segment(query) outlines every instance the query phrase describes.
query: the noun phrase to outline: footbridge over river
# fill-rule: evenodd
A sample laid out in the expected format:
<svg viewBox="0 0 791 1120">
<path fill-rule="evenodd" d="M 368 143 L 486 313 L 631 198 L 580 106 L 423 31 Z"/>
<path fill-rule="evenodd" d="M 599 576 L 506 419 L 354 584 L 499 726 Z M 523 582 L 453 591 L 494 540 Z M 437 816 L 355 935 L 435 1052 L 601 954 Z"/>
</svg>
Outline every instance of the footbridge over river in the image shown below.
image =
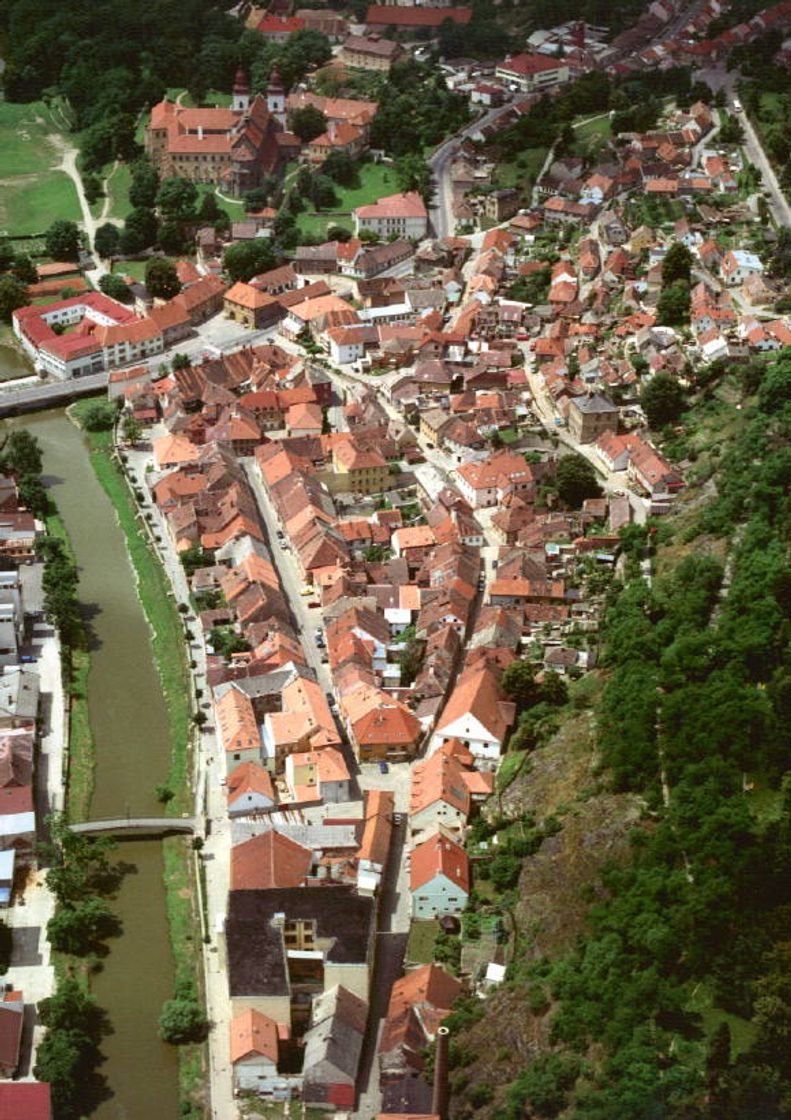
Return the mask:
<svg viewBox="0 0 791 1120">
<path fill-rule="evenodd" d="M 71 830 L 76 833 L 92 835 L 112 835 L 121 838 L 139 836 L 163 836 L 174 833 L 201 834 L 204 830 L 204 822 L 202 818 L 181 817 L 159 818 L 137 818 L 127 817 L 125 818 L 110 818 L 81 822 L 70 825 Z"/>
</svg>

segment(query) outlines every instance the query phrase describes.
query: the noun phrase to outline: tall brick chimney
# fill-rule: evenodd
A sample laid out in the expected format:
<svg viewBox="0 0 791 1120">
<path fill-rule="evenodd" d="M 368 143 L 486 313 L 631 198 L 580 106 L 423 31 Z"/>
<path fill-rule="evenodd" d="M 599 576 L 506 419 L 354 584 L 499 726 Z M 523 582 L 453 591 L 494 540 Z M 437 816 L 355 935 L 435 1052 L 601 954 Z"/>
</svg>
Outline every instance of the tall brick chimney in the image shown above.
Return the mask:
<svg viewBox="0 0 791 1120">
<path fill-rule="evenodd" d="M 432 1107 L 432 1113 L 439 1117 L 439 1120 L 447 1120 L 448 1096 L 448 1044 L 449 1028 L 441 1026 L 437 1030 L 435 1055 Z"/>
</svg>

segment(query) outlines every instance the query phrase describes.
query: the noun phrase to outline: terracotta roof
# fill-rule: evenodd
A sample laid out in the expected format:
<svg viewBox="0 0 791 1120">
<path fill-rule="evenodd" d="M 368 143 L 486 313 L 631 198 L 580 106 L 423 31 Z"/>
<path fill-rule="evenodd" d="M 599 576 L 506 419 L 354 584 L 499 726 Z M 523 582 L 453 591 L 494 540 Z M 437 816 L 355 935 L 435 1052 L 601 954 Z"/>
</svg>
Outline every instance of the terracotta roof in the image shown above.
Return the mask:
<svg viewBox="0 0 791 1120">
<path fill-rule="evenodd" d="M 52 1120 L 50 1084 L 32 1082 L 0 1082 L 0 1120 Z"/>
<path fill-rule="evenodd" d="M 373 708 L 354 723 L 354 733 L 359 745 L 379 745 L 377 744 L 412 746 L 417 742 L 422 730 L 419 720 L 406 708 L 400 704 L 389 706 L 382 704 Z"/>
<path fill-rule="evenodd" d="M 250 310 L 256 310 L 278 302 L 277 300 L 266 292 L 243 282 L 237 282 L 226 292 L 224 297 L 225 301 L 238 305 Z"/>
<path fill-rule="evenodd" d="M 221 744 L 225 751 L 231 753 L 254 749 L 260 749 L 261 743 L 258 726 L 250 698 L 237 687 L 230 687 L 215 704 Z"/>
<path fill-rule="evenodd" d="M 232 805 L 239 797 L 248 792 L 258 793 L 274 801 L 275 794 L 270 775 L 263 767 L 251 762 L 239 764 L 228 776 L 226 785 L 227 791 L 228 804 Z"/>
<path fill-rule="evenodd" d="M 447 702 L 436 728 L 438 733 L 458 719 L 469 714 L 478 720 L 501 744 L 513 719 L 513 705 L 506 702 L 495 674 L 485 666 L 476 666 L 474 669 L 462 675 L 458 680 Z"/>
<path fill-rule="evenodd" d="M 469 892 L 470 883 L 468 858 L 464 849 L 439 831 L 433 836 L 415 847 L 412 852 L 410 874 L 410 889 L 414 893 L 441 874 L 465 892 Z"/>
<path fill-rule="evenodd" d="M 253 890 L 298 887 L 303 885 L 312 865 L 312 851 L 273 829 L 233 847 L 231 851 L 231 890 Z"/>
<path fill-rule="evenodd" d="M 230 1056 L 232 1064 L 255 1055 L 261 1055 L 276 1065 L 278 1060 L 278 1043 L 279 1029 L 277 1024 L 267 1016 L 256 1010 L 248 1009 L 235 1016 L 230 1025 Z"/>
<path fill-rule="evenodd" d="M 358 218 L 371 219 L 386 218 L 390 217 L 421 218 L 427 217 L 427 210 L 422 198 L 416 191 L 401 193 L 381 198 L 374 204 L 358 207 L 355 211 Z"/>
</svg>

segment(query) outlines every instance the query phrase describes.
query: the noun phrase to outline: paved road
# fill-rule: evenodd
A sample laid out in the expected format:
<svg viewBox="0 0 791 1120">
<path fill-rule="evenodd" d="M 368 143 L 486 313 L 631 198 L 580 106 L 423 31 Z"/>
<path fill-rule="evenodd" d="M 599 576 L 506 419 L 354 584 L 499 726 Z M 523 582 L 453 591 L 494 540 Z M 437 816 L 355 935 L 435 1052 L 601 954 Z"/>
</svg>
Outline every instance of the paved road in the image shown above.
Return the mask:
<svg viewBox="0 0 791 1120">
<path fill-rule="evenodd" d="M 62 404 L 79 397 L 93 394 L 107 387 L 108 374 L 104 372 L 63 382 L 30 385 L 23 388 L 0 391 L 0 417 L 36 411 Z"/>
<path fill-rule="evenodd" d="M 733 101 L 739 76 L 738 72 L 728 71 L 720 67 L 698 71 L 694 76 L 704 81 L 714 90 L 724 90 L 727 96 L 729 109 L 738 119 L 743 128 L 745 136 L 741 146 L 749 159 L 761 172 L 764 188 L 768 195 L 768 203 L 770 211 L 779 225 L 791 226 L 791 206 L 780 187 L 775 172 L 762 147 L 758 136 L 746 112 L 734 112 Z"/>
<path fill-rule="evenodd" d="M 450 165 L 458 151 L 461 142 L 512 109 L 512 104 L 506 104 L 490 111 L 442 143 L 430 157 L 429 162 L 436 183 L 435 196 L 430 208 L 430 218 L 436 237 L 441 238 L 453 234 L 455 226 L 455 219 L 453 215 L 453 195 L 450 177 Z"/>
<path fill-rule="evenodd" d="M 212 723 L 202 729 L 194 761 L 195 815 L 205 813 L 211 827 L 200 856 L 205 868 L 209 942 L 204 948 L 203 961 L 207 1014 L 212 1025 L 208 1040 L 210 1105 L 212 1120 L 238 1120 L 238 1109 L 234 1100 L 229 1053 L 230 1007 L 223 947 L 215 930 L 226 914 L 230 875 L 230 823 L 227 816 L 225 781 L 226 765 Z M 159 536 L 158 551 L 177 602 L 189 603 L 189 587 L 183 567 L 177 555 L 164 519 L 153 501 L 146 505 L 153 517 L 152 529 Z M 128 451 L 129 472 L 136 485 L 148 494 L 146 469 L 151 463 L 151 450 L 142 445 Z M 188 652 L 196 667 L 193 671 L 194 686 L 203 690 L 204 704 L 209 703 L 209 691 L 206 679 L 205 648 L 197 632 Z M 185 620 L 198 630 L 192 615 L 186 615 Z"/>
</svg>

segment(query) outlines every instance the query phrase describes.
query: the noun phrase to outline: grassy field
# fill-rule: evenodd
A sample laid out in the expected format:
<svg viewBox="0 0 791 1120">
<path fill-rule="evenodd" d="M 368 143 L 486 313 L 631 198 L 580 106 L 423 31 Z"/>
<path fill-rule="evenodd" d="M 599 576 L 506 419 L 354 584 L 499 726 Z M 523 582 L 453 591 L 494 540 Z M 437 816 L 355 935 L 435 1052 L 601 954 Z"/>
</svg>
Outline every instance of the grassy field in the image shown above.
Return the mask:
<svg viewBox="0 0 791 1120">
<path fill-rule="evenodd" d="M 40 233 L 47 229 L 56 218 L 77 221 L 81 220 L 81 212 L 75 188 L 70 178 L 63 171 L 51 170 L 38 175 L 20 177 L 15 180 L 6 180 L 0 183 L 0 230 L 14 235 Z"/>
<path fill-rule="evenodd" d="M 146 261 L 129 260 L 129 261 L 115 261 L 112 268 L 113 273 L 121 275 L 128 275 L 139 281 L 143 281 L 145 277 L 145 271 Z"/>
<path fill-rule="evenodd" d="M 210 184 L 198 184 L 199 199 L 206 194 L 214 193 L 219 206 L 229 217 L 233 221 L 240 221 L 245 219 L 245 211 L 243 201 L 230 200 L 223 198 L 216 194 L 214 187 Z"/>
<path fill-rule="evenodd" d="M 577 153 L 582 156 L 593 157 L 602 149 L 607 141 L 611 138 L 612 132 L 609 114 L 592 118 L 584 119 L 579 123 L 574 125 L 576 141 L 575 146 Z"/>
<path fill-rule="evenodd" d="M 221 91 L 211 90 L 205 96 L 202 103 L 202 107 L 230 107 L 232 103 L 232 95 Z M 166 92 L 166 98 L 175 102 L 180 97 L 180 104 L 186 108 L 195 108 L 195 103 L 188 92 L 183 87 L 171 87 Z"/>
<path fill-rule="evenodd" d="M 352 188 L 336 187 L 337 204 L 330 213 L 314 213 L 309 210 L 301 212 L 297 218 L 297 225 L 301 233 L 324 236 L 329 225 L 338 225 L 353 231 L 354 224 L 351 212 L 354 208 L 374 202 L 380 198 L 398 192 L 398 185 L 393 168 L 385 164 L 365 163 L 360 165 L 360 185 Z"/>
<path fill-rule="evenodd" d="M 513 751 L 505 755 L 500 762 L 496 774 L 496 788 L 501 791 L 511 784 L 519 773 L 527 758 L 527 753 L 523 751 Z"/>
<path fill-rule="evenodd" d="M 439 931 L 439 923 L 433 920 L 411 921 L 409 937 L 406 952 L 406 958 L 410 963 L 423 964 L 432 962 L 434 958 L 434 947 Z"/>
<path fill-rule="evenodd" d="M 58 119 L 54 118 L 51 109 L 41 101 L 22 105 L 0 101 L 0 231 L 12 235 L 43 232 L 55 218 L 80 219 L 80 209 L 75 189 L 69 177 L 56 169 L 60 162 L 60 153 L 50 137 L 62 130 Z"/>
<path fill-rule="evenodd" d="M 514 160 L 498 163 L 495 169 L 493 177 L 493 184 L 499 188 L 507 188 L 514 187 L 526 192 L 532 187 L 542 168 L 547 156 L 547 148 L 531 148 L 524 151 Z"/>
</svg>

